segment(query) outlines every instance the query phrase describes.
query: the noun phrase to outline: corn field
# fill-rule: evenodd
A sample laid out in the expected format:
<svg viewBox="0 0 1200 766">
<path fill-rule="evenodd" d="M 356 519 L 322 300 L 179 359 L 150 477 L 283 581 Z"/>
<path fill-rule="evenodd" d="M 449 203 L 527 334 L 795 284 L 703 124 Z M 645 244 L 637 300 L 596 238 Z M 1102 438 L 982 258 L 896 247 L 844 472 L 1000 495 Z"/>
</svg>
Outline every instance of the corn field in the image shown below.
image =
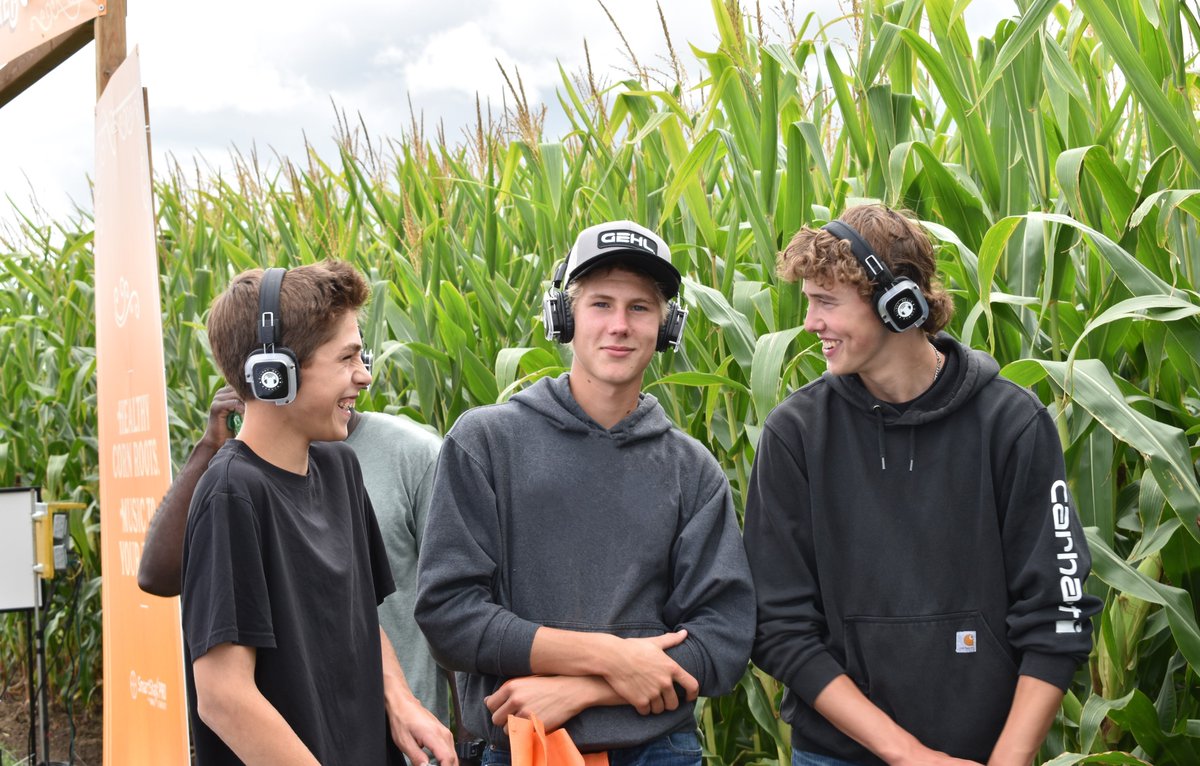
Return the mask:
<svg viewBox="0 0 1200 766">
<path fill-rule="evenodd" d="M 720 45 L 707 51 L 673 41 L 666 71 L 645 69 L 631 54 L 631 71 L 613 83 L 590 71 L 563 74 L 557 98 L 571 125 L 564 136 L 544 136 L 544 110 L 512 85 L 507 113 L 493 120 L 485 107 L 467 140 L 429 139 L 418 124 L 399 137 L 380 139 L 339 116 L 340 154 L 266 171 L 254 156 L 238 155 L 231 174 L 174 166 L 155 180 L 172 450 L 178 466 L 200 431 L 220 375 L 210 360 L 203 330 L 209 303 L 234 273 L 262 265 L 292 266 L 328 257 L 347 259 L 365 272 L 375 287 L 362 326 L 378 363 L 361 408 L 402 413 L 444 432 L 469 407 L 500 401 L 538 378 L 568 368 L 567 352 L 543 339 L 539 303 L 553 267 L 582 227 L 604 219 L 632 218 L 657 230 L 670 244 L 692 312 L 682 353 L 657 356 L 645 380 L 675 423 L 710 447 L 726 470 L 740 510 L 762 422 L 776 402 L 825 370 L 817 338 L 802 332 L 803 295 L 774 277 L 775 254 L 801 225 L 826 221 L 851 204 L 871 199 L 916 213 L 937 241 L 941 274 L 957 305 L 950 333 L 998 358 L 1005 376 L 1037 391 L 1059 424 L 1073 493 L 1094 555 L 1089 589 L 1105 601 L 1092 656 L 1067 695 L 1040 758 L 1057 766 L 1079 763 L 1200 764 L 1200 629 L 1195 616 L 1200 585 L 1200 366 L 1200 75 L 1197 68 L 1198 7 L 1178 0 L 1018 0 L 1020 13 L 973 42 L 953 0 L 864 0 L 853 7 L 853 42 L 830 40 L 824 20 L 790 10 L 770 15 L 711 0 Z M 46 498 L 89 503 L 71 527 L 82 556 L 80 581 L 59 584 L 56 601 L 80 600 L 77 620 L 57 616 L 49 627 L 55 694 L 85 704 L 100 697 L 99 578 L 91 220 L 84 214 L 50 224 L 32 216 L 0 241 L 0 354 L 0 486 L 41 484 Z M 752 667 L 732 694 L 698 707 L 706 754 L 716 763 L 789 763 L 789 732 L 777 715 L 780 685 Z M 10 618 L 0 636 L 5 683 L 21 676 L 21 626 Z"/>
</svg>

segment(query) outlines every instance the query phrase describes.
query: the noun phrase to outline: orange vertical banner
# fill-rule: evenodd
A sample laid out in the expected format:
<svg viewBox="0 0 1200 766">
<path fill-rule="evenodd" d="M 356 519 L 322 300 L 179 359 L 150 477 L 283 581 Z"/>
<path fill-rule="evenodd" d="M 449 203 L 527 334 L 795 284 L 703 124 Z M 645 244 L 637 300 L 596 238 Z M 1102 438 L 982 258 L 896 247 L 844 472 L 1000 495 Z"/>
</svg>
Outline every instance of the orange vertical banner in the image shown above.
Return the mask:
<svg viewBox="0 0 1200 766">
<path fill-rule="evenodd" d="M 164 362 L 146 114 L 140 78 L 139 56 L 136 49 L 116 71 L 96 106 L 95 227 L 95 286 L 101 528 L 104 685 L 104 765 L 187 763 L 188 753 L 186 699 L 178 600 L 152 597 L 138 589 L 136 578 L 144 536 L 151 517 L 171 482 Z"/>
<path fill-rule="evenodd" d="M 84 23 L 92 20 L 104 13 L 105 3 L 97 0 L 0 0 L 0 67 L 26 52 L 67 32 Z"/>
</svg>

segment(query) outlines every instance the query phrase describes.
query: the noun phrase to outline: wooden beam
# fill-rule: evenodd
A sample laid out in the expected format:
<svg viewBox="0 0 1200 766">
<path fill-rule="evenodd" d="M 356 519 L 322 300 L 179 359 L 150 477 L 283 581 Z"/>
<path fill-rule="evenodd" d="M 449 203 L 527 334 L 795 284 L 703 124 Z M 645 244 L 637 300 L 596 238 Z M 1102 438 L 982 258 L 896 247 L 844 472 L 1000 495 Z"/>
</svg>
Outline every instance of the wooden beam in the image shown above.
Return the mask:
<svg viewBox="0 0 1200 766">
<path fill-rule="evenodd" d="M 92 23 L 85 23 L 19 56 L 0 69 L 0 107 L 10 102 L 68 58 L 94 39 L 94 28 Z"/>
<path fill-rule="evenodd" d="M 96 60 L 97 87 L 96 94 L 98 100 L 108 82 L 117 69 L 125 59 L 127 54 L 126 21 L 127 0 L 106 0 L 106 14 L 95 18 Z"/>
</svg>

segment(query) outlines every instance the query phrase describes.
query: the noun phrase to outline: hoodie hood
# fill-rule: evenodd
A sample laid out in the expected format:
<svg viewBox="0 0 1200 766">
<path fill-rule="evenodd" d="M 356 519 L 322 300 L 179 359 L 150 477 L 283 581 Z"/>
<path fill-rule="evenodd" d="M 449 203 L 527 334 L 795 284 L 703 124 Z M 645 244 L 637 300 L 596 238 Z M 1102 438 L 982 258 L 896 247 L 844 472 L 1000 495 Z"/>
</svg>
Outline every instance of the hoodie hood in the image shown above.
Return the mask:
<svg viewBox="0 0 1200 766">
<path fill-rule="evenodd" d="M 988 354 L 967 348 L 942 331 L 932 341 L 933 345 L 946 356 L 949 375 L 942 376 L 933 390 L 915 400 L 902 412 L 889 403 L 875 398 L 866 388 L 857 375 L 833 375 L 827 372 L 822 376 L 835 392 L 865 414 L 874 417 L 881 417 L 885 426 L 913 426 L 941 419 L 956 411 L 972 398 L 999 373 L 999 364 Z"/>
<path fill-rule="evenodd" d="M 902 408 L 876 398 L 868 391 L 858 375 L 833 375 L 827 372 L 821 378 L 832 390 L 865 415 L 875 419 L 880 466 L 882 470 L 887 470 L 886 450 L 886 430 L 900 427 L 908 428 L 907 469 L 911 473 L 916 465 L 917 449 L 917 426 L 946 418 L 961 408 L 999 374 L 999 364 L 990 356 L 960 344 L 945 333 L 939 333 L 931 342 L 947 359 L 942 377 L 936 381 L 931 389 Z"/>
<path fill-rule="evenodd" d="M 556 378 L 542 378 L 528 388 L 512 396 L 511 400 L 540 414 L 561 430 L 579 433 L 594 433 L 607 436 L 623 446 L 656 437 L 671 429 L 672 425 L 652 394 L 640 393 L 637 407 L 611 429 L 605 429 L 587 414 L 570 393 L 569 373 L 565 373 Z"/>
</svg>

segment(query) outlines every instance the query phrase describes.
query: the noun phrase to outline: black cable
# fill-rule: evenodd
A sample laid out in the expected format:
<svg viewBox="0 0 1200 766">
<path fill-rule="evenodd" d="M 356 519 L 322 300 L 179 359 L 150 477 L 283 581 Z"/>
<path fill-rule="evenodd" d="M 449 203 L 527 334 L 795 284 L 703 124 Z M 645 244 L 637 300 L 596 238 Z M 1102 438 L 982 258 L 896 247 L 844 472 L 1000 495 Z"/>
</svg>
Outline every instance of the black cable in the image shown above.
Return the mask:
<svg viewBox="0 0 1200 766">
<path fill-rule="evenodd" d="M 67 715 L 70 734 L 69 739 L 68 762 L 73 766 L 75 762 L 76 730 L 73 714 L 73 701 L 74 689 L 78 680 L 81 652 L 73 652 L 68 644 L 67 652 L 69 673 L 67 687 L 65 694 Z M 64 628 L 64 635 L 74 627 L 75 646 L 78 650 L 81 646 L 81 635 L 80 622 L 77 618 L 80 606 L 79 602 L 83 577 L 82 564 L 75 573 L 73 580 L 72 594 L 69 601 L 70 607 L 67 624 Z"/>
<path fill-rule="evenodd" d="M 37 741 L 36 723 L 37 717 L 36 713 L 35 666 L 36 662 L 33 629 L 33 609 L 25 610 L 26 625 L 27 663 L 28 673 L 27 688 L 29 696 L 29 721 L 28 744 L 28 757 L 30 763 L 36 763 Z"/>
</svg>

